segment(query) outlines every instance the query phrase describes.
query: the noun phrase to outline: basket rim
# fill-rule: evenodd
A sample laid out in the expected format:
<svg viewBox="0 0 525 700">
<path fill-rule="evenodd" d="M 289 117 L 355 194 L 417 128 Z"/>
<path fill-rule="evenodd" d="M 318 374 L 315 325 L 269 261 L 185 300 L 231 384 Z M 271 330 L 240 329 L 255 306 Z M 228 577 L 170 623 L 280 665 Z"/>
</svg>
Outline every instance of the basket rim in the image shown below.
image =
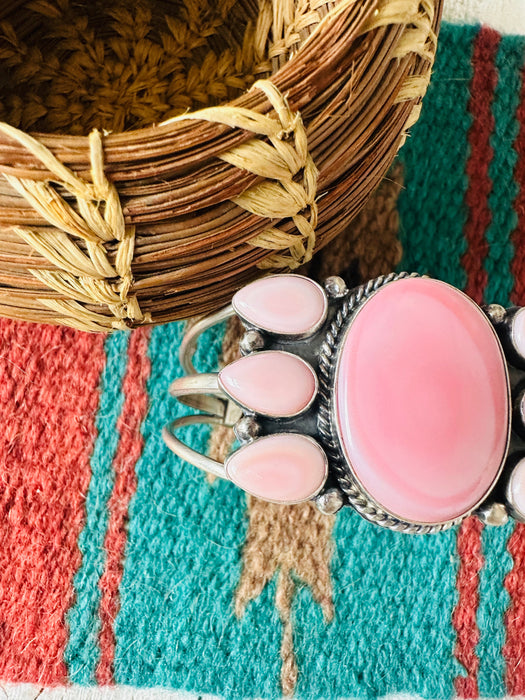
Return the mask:
<svg viewBox="0 0 525 700">
<path fill-rule="evenodd" d="M 367 21 L 377 9 L 380 0 L 342 0 L 321 21 L 296 53 L 270 77 L 271 82 L 286 96 L 293 111 L 301 111 L 317 92 L 325 87 L 341 69 L 339 60 L 346 49 L 359 35 Z M 144 151 L 143 162 L 166 152 L 166 141 L 170 142 L 171 150 L 179 154 L 190 153 L 193 164 L 200 151 L 206 151 L 207 158 L 211 155 L 210 146 L 215 147 L 218 152 L 228 150 L 250 139 L 252 133 L 220 124 L 181 116 L 167 121 L 127 131 L 104 133 L 104 148 L 106 171 L 110 179 L 115 181 L 136 179 L 135 173 L 123 178 L 116 173 L 115 166 L 137 161 L 137 146 Z M 31 135 L 56 154 L 61 161 L 78 172 L 89 173 L 89 135 L 80 136 L 59 132 L 47 132 L 29 131 Z M 17 163 L 17 173 L 27 161 L 32 177 L 46 179 L 50 174 L 14 140 L 0 132 L 0 167 L 3 172 L 9 172 L 11 164 Z M 245 109 L 264 114 L 272 112 L 272 105 L 263 92 L 252 88 L 233 100 L 225 102 L 218 106 Z M 413 5 L 414 0 L 405 0 L 407 5 Z M 312 65 L 318 65 L 315 71 L 310 70 Z M 149 176 L 141 171 L 140 178 Z M 336 42 L 331 41 L 334 36 L 339 38 Z M 325 26 L 330 28 L 323 32 Z"/>
</svg>

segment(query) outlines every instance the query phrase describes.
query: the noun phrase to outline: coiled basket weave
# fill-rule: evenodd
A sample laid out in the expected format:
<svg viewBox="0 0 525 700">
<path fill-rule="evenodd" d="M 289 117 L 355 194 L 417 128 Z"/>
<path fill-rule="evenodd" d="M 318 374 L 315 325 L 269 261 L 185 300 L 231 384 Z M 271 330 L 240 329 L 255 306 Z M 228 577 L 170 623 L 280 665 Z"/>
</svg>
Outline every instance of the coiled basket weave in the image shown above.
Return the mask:
<svg viewBox="0 0 525 700">
<path fill-rule="evenodd" d="M 417 120 L 433 63 L 442 0 L 138 0 L 134 2 L 91 0 L 3 0 L 0 10 L 0 315 L 34 321 L 70 325 L 84 330 L 105 331 L 167 322 L 208 312 L 228 302 L 235 290 L 258 275 L 297 268 L 345 228 L 387 171 L 410 126 Z"/>
</svg>

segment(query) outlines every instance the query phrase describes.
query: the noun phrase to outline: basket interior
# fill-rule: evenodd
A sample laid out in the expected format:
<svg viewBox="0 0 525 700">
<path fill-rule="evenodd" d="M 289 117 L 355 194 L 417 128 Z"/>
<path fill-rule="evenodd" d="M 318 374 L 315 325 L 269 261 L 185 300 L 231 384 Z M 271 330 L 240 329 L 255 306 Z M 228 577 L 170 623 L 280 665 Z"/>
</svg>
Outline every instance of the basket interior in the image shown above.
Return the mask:
<svg viewBox="0 0 525 700">
<path fill-rule="evenodd" d="M 182 113 L 232 100 L 248 89 L 256 79 L 270 76 L 315 28 L 307 20 L 299 34 L 295 28 L 311 9 L 310 3 L 280 2 L 276 0 L 128 0 L 35 0 L 24 2 L 5 0 L 0 11 L 0 119 L 26 131 L 82 135 L 94 128 L 117 131 L 146 127 Z"/>
</svg>

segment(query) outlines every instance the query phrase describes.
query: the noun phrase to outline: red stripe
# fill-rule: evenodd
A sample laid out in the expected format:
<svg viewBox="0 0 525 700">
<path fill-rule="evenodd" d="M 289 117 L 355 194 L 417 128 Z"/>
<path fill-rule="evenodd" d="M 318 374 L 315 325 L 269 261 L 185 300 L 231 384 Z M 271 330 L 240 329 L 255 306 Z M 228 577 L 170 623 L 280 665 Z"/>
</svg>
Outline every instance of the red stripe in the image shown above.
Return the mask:
<svg viewBox="0 0 525 700">
<path fill-rule="evenodd" d="M 525 695 L 525 667 L 523 661 L 525 657 L 525 525 L 517 524 L 508 542 L 508 549 L 513 559 L 513 567 L 505 579 L 505 586 L 511 598 L 511 603 L 505 616 L 506 630 L 506 642 L 503 649 L 503 655 L 506 660 L 507 666 L 506 678 L 507 692 L 511 695 Z"/>
<path fill-rule="evenodd" d="M 457 543 L 458 554 L 460 559 L 457 581 L 457 588 L 459 592 L 459 599 L 453 615 L 453 625 L 457 633 L 455 656 L 467 671 L 467 676 L 457 676 L 454 683 L 457 696 L 465 698 L 474 698 L 478 697 L 477 675 L 479 666 L 479 660 L 474 650 L 479 640 L 479 632 L 476 620 L 479 598 L 478 588 L 479 582 L 479 573 L 483 565 L 484 560 L 481 551 L 481 534 L 483 526 L 477 517 L 471 516 L 462 523 L 458 532 Z"/>
<path fill-rule="evenodd" d="M 67 677 L 63 655 L 67 640 L 65 616 L 74 596 L 73 578 L 81 563 L 77 540 L 84 521 L 84 501 L 90 478 L 90 459 L 95 437 L 95 418 L 99 400 L 98 385 L 105 359 L 103 335 L 82 333 L 70 329 L 0 320 L 0 398 L 2 431 L 0 438 L 0 678 L 13 682 L 29 682 L 47 685 L 65 682 Z"/>
<path fill-rule="evenodd" d="M 494 62 L 501 37 L 497 32 L 487 27 L 482 27 L 476 37 L 473 48 L 473 75 L 470 91 L 469 109 L 473 120 L 468 135 L 471 151 L 465 168 L 470 182 L 464 199 L 469 211 L 465 229 L 465 236 L 468 247 L 461 261 L 467 275 L 466 293 L 478 303 L 482 303 L 488 277 L 483 265 L 489 249 L 484 235 L 492 219 L 488 200 L 493 185 L 488 173 L 493 154 L 490 140 L 495 124 L 491 106 L 498 78 Z M 482 523 L 475 517 L 470 517 L 462 523 L 457 535 L 457 548 L 460 561 L 457 578 L 458 602 L 453 615 L 453 625 L 457 633 L 455 656 L 464 667 L 467 675 L 457 676 L 454 683 L 458 696 L 468 698 L 478 697 L 477 677 L 479 662 L 475 649 L 480 638 L 476 618 L 479 601 L 479 573 L 483 564 L 481 549 Z"/>
<path fill-rule="evenodd" d="M 106 559 L 105 570 L 99 583 L 102 593 L 100 608 L 101 628 L 99 641 L 101 652 L 101 657 L 96 673 L 96 680 L 103 685 L 113 683 L 113 666 L 116 642 L 113 624 L 120 608 L 119 587 L 122 579 L 125 548 L 127 535 L 126 530 L 129 503 L 136 490 L 135 466 L 142 452 L 143 442 L 141 427 L 148 408 L 147 380 L 150 374 L 150 361 L 147 354 L 149 335 L 149 329 L 141 328 L 131 334 L 128 353 L 128 368 L 123 382 L 124 402 L 121 414 L 117 424 L 120 438 L 113 464 L 115 479 L 113 491 L 108 504 L 110 515 L 105 541 Z"/>
<path fill-rule="evenodd" d="M 466 293 L 478 303 L 483 302 L 483 295 L 487 282 L 487 273 L 484 267 L 484 261 L 488 253 L 488 245 L 485 239 L 485 233 L 491 221 L 491 213 L 488 200 L 492 187 L 492 183 L 489 174 L 489 166 L 494 153 L 489 140 L 495 124 L 491 108 L 492 100 L 498 77 L 494 63 L 501 36 L 495 31 L 487 27 L 482 27 L 475 40 L 473 51 L 473 74 L 469 107 L 473 120 L 468 136 L 471 149 L 471 153 L 466 165 L 466 173 L 469 179 L 469 184 L 465 198 L 469 213 L 465 228 L 465 236 L 468 245 L 467 250 L 462 259 L 462 263 L 467 275 Z"/>
<path fill-rule="evenodd" d="M 525 305 L 525 81 L 522 77 L 522 84 L 520 102 L 516 115 L 519 125 L 519 131 L 514 146 L 518 156 L 514 174 L 515 179 L 519 186 L 519 193 L 515 201 L 514 206 L 518 220 L 517 227 L 512 237 L 515 252 L 515 256 L 511 267 L 515 282 L 512 297 L 514 304 Z"/>
</svg>

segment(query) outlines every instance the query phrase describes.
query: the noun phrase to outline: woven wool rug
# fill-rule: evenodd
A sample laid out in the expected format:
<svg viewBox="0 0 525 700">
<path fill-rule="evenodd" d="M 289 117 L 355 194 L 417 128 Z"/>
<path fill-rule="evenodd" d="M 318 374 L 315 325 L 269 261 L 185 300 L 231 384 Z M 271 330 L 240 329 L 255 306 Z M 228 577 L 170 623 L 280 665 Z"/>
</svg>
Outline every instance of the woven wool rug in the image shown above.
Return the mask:
<svg viewBox="0 0 525 700">
<path fill-rule="evenodd" d="M 6 683 L 167 688 L 226 697 L 373 698 L 403 692 L 434 699 L 525 694 L 525 526 L 511 523 L 502 528 L 486 528 L 473 516 L 459 528 L 439 535 L 409 536 L 383 531 L 346 509 L 335 517 L 321 516 L 311 504 L 281 507 L 248 498 L 229 482 L 215 481 L 177 459 L 162 443 L 161 428 L 181 410 L 166 389 L 182 371 L 177 358 L 183 323 L 105 336 L 2 320 L 0 324 L 0 387 L 3 429 L 0 441 L 0 679 Z M 339 271 L 355 282 L 399 268 L 430 274 L 463 288 L 478 301 L 525 304 L 525 38 L 502 36 L 492 29 L 444 24 L 433 77 L 421 117 L 391 173 L 345 235 L 314 261 L 309 272 L 319 278 Z M 199 371 L 209 371 L 236 355 L 239 328 L 234 323 L 204 336 L 195 359 Z M 187 434 L 194 447 L 221 455 L 232 439 L 227 431 L 191 428 Z"/>
</svg>

